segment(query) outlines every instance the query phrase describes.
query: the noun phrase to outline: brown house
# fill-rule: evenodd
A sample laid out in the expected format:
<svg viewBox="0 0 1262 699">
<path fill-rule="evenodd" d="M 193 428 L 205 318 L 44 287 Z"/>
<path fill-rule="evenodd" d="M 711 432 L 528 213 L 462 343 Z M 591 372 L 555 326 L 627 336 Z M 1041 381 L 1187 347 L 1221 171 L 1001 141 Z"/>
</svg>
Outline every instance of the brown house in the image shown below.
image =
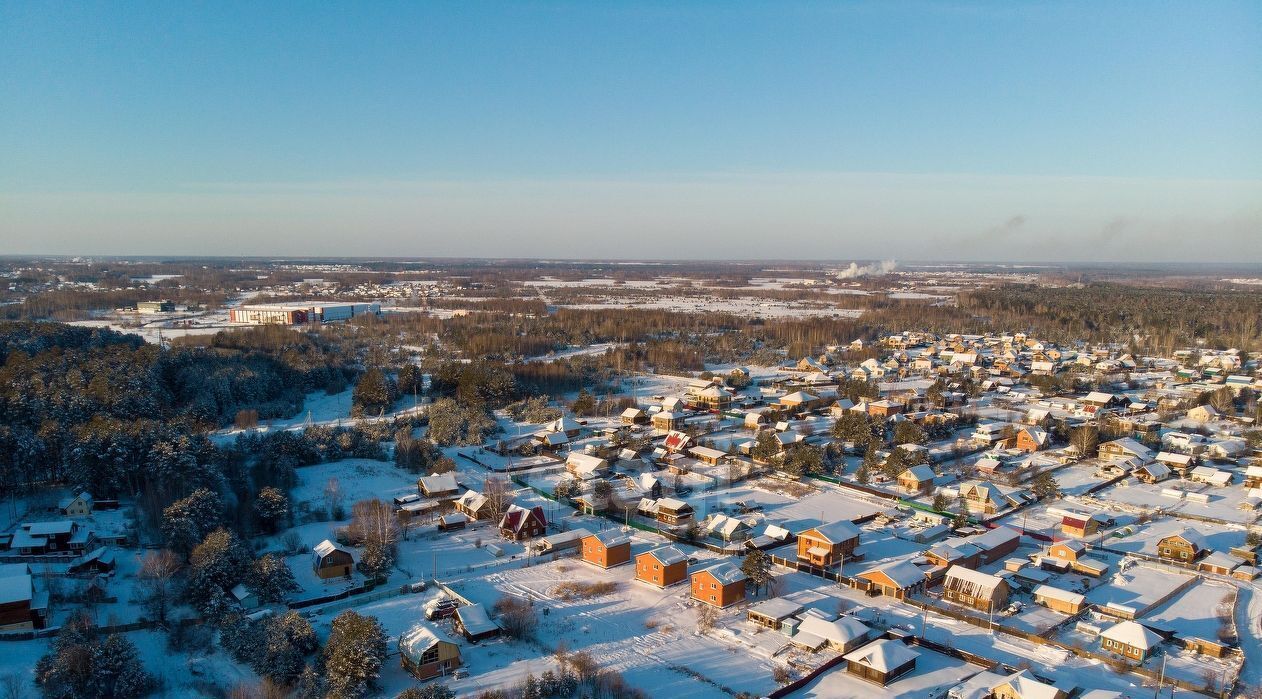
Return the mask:
<svg viewBox="0 0 1262 699">
<path fill-rule="evenodd" d="M 1159 540 L 1157 550 L 1159 557 L 1173 561 L 1188 563 L 1194 562 L 1209 551 L 1205 541 L 1201 534 L 1189 528 L 1185 528 Z"/>
<path fill-rule="evenodd" d="M 692 573 L 692 598 L 709 605 L 724 608 L 744 600 L 745 596 L 746 576 L 735 564 L 726 561 L 717 565 Z"/>
<path fill-rule="evenodd" d="M 1163 640 L 1159 634 L 1137 622 L 1128 620 L 1118 623 L 1101 633 L 1101 648 L 1106 651 L 1120 655 L 1136 663 L 1141 662 L 1151 654 Z"/>
<path fill-rule="evenodd" d="M 1085 515 L 1081 516 L 1064 515 L 1062 518 L 1061 529 L 1063 534 L 1077 538 L 1087 538 L 1095 535 L 1099 531 L 1100 523 L 1098 519 L 1094 517 Z"/>
<path fill-rule="evenodd" d="M 952 602 L 984 611 L 993 611 L 1001 607 L 1008 601 L 1009 585 L 1005 579 L 956 565 L 950 568 L 946 573 L 943 590 L 943 597 Z"/>
<path fill-rule="evenodd" d="M 353 555 L 349 550 L 326 539 L 314 548 L 312 562 L 313 570 L 320 578 L 325 579 L 350 576 L 354 562 Z"/>
<path fill-rule="evenodd" d="M 26 563 L 0 564 L 0 630 L 10 630 L 44 628 L 48 609 L 48 593 L 35 593 L 32 574 Z"/>
<path fill-rule="evenodd" d="M 423 680 L 446 675 L 461 665 L 460 649 L 458 645 L 439 636 L 437 632 L 424 625 L 418 625 L 400 637 L 398 645 L 402 668 L 418 679 Z"/>
<path fill-rule="evenodd" d="M 1033 589 L 1032 594 L 1035 602 L 1052 610 L 1071 615 L 1077 614 L 1086 608 L 1087 604 L 1085 596 L 1048 585 L 1039 585 Z"/>
<path fill-rule="evenodd" d="M 848 521 L 838 521 L 806 530 L 798 534 L 797 556 L 799 560 L 818 567 L 829 567 L 837 564 L 853 554 L 858 545 L 860 531 Z"/>
<path fill-rule="evenodd" d="M 585 561 L 606 569 L 630 562 L 631 555 L 631 539 L 625 535 L 615 530 L 610 530 L 590 535 L 583 537 L 580 543 L 581 558 Z"/>
<path fill-rule="evenodd" d="M 515 505 L 510 505 L 499 523 L 500 532 L 502 537 L 515 541 L 519 541 L 536 537 L 545 533 L 547 526 L 546 517 L 542 508 L 538 506 L 528 509 Z"/>
<path fill-rule="evenodd" d="M 682 582 L 687 576 L 687 556 L 677 548 L 670 546 L 665 546 L 637 555 L 636 560 L 635 579 L 663 588 Z"/>
<path fill-rule="evenodd" d="M 665 524 L 673 526 L 685 524 L 693 519 L 695 511 L 691 505 L 684 501 L 673 498 L 661 498 L 656 501 L 656 508 L 654 514 L 656 520 Z"/>
<path fill-rule="evenodd" d="M 932 486 L 935 476 L 933 469 L 925 463 L 907 469 L 900 473 L 897 479 L 898 484 L 901 489 L 910 494 L 917 495 L 927 492 Z"/>
<path fill-rule="evenodd" d="M 847 673 L 882 686 L 886 685 L 914 669 L 919 653 L 900 641 L 886 638 L 874 641 L 842 657 L 847 662 Z"/>
<path fill-rule="evenodd" d="M 454 501 L 454 508 L 459 512 L 465 515 L 471 520 L 489 519 L 493 513 L 492 503 L 489 498 L 473 490 L 468 490 Z"/>
</svg>

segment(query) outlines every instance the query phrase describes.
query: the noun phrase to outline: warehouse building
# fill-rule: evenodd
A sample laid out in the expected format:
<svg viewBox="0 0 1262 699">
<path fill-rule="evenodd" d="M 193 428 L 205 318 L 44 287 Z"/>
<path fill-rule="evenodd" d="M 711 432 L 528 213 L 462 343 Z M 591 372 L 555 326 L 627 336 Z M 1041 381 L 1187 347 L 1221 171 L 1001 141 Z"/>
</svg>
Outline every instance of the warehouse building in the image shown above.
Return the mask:
<svg viewBox="0 0 1262 699">
<path fill-rule="evenodd" d="M 380 304 L 372 303 L 317 302 L 284 302 L 286 303 L 247 304 L 230 310 L 230 322 L 263 325 L 269 324 L 288 325 L 341 321 L 368 314 L 380 315 Z"/>
</svg>

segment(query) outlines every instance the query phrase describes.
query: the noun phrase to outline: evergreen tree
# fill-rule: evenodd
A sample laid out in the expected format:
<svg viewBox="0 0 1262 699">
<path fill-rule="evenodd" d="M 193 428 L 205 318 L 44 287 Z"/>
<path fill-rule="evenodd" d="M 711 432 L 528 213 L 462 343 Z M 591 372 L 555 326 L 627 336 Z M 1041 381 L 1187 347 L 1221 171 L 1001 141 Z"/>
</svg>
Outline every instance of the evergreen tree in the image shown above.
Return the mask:
<svg viewBox="0 0 1262 699">
<path fill-rule="evenodd" d="M 245 584 L 259 599 L 260 603 L 280 603 L 284 601 L 287 593 L 296 591 L 300 589 L 296 582 L 292 572 L 282 558 L 270 552 L 252 562 Z"/>
<path fill-rule="evenodd" d="M 274 486 L 268 486 L 261 488 L 254 503 L 255 516 L 264 532 L 271 533 L 276 532 L 278 526 L 284 522 L 289 512 L 289 501 L 284 492 Z"/>
<path fill-rule="evenodd" d="M 1050 472 L 1045 471 L 1041 471 L 1032 479 L 1031 486 L 1031 490 L 1039 499 L 1048 498 L 1053 498 L 1059 496 L 1060 490 L 1059 486 L 1057 482 Z"/>
<path fill-rule="evenodd" d="M 130 697 L 139 697 L 147 694 L 154 683 L 153 678 L 143 669 L 136 646 L 120 634 L 112 634 L 96 647 L 93 654 L 93 667 L 92 672 L 93 690 L 96 696 L 112 699 L 126 699 Z"/>
<path fill-rule="evenodd" d="M 241 582 L 245 572 L 250 567 L 250 553 L 232 532 L 221 528 L 211 533 L 192 551 L 185 594 L 191 604 L 207 615 L 215 613 L 219 604 L 215 596 L 222 598 L 225 592 Z"/>
<path fill-rule="evenodd" d="M 769 557 L 762 551 L 758 549 L 752 549 L 744 558 L 741 565 L 741 569 L 750 582 L 758 589 L 763 589 L 773 580 Z"/>
<path fill-rule="evenodd" d="M 393 387 L 382 370 L 377 367 L 369 367 L 360 378 L 354 389 L 352 397 L 353 407 L 359 414 L 378 415 L 390 409 L 394 402 Z"/>
<path fill-rule="evenodd" d="M 595 414 L 596 410 L 596 402 L 593 396 L 584 388 L 580 390 L 578 395 L 571 405 L 571 410 L 575 415 L 584 416 L 590 416 Z"/>
<path fill-rule="evenodd" d="M 366 695 L 375 683 L 387 654 L 387 647 L 384 632 L 376 619 L 370 616 L 363 616 L 352 610 L 347 610 L 337 616 L 333 621 L 330 635 L 326 644 L 324 655 L 328 688 L 328 699 L 355 699 Z"/>
<path fill-rule="evenodd" d="M 204 487 L 195 491 L 187 497 L 173 503 L 163 510 L 162 523 L 162 531 L 170 548 L 183 556 L 187 556 L 204 538 L 220 524 L 223 510 L 222 502 L 217 494 Z"/>
<path fill-rule="evenodd" d="M 365 545 L 364 551 L 356 567 L 369 581 L 384 581 L 389 575 L 394 563 L 393 559 L 387 547 L 378 540 L 370 539 Z"/>
<path fill-rule="evenodd" d="M 257 670 L 273 680 L 287 686 L 296 683 L 307 668 L 305 658 L 318 648 L 318 641 L 314 630 L 309 622 L 296 611 L 290 611 L 282 615 L 269 618 L 266 625 L 265 642 Z"/>
</svg>

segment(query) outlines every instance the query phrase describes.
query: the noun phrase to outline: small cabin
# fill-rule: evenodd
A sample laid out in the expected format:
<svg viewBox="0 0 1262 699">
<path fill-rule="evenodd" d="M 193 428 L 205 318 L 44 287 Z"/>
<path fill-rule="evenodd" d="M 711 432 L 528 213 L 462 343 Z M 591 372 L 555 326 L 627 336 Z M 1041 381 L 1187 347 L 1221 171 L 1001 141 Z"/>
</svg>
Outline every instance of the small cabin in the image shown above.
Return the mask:
<svg viewBox="0 0 1262 699">
<path fill-rule="evenodd" d="M 319 578 L 325 579 L 350 576 L 354 562 L 353 554 L 347 549 L 326 539 L 314 547 L 312 560 L 313 570 Z"/>
<path fill-rule="evenodd" d="M 421 623 L 400 636 L 398 647 L 402 666 L 405 671 L 422 681 L 448 674 L 460 666 L 462 662 L 459 646 L 428 626 Z"/>
</svg>

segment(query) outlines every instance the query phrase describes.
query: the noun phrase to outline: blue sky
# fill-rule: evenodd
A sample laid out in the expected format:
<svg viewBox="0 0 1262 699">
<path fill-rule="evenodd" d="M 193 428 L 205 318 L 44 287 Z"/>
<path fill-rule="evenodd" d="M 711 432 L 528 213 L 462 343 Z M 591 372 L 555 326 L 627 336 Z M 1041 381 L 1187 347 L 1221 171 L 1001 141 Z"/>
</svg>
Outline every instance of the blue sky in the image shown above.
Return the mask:
<svg viewBox="0 0 1262 699">
<path fill-rule="evenodd" d="M 1262 3 L 1121 3 L 806 2 L 50 3 L 0 3 L 0 247 L 12 253 L 433 255 L 587 257 L 795 257 L 767 247 L 796 239 L 805 258 L 1262 260 Z"/>
</svg>

